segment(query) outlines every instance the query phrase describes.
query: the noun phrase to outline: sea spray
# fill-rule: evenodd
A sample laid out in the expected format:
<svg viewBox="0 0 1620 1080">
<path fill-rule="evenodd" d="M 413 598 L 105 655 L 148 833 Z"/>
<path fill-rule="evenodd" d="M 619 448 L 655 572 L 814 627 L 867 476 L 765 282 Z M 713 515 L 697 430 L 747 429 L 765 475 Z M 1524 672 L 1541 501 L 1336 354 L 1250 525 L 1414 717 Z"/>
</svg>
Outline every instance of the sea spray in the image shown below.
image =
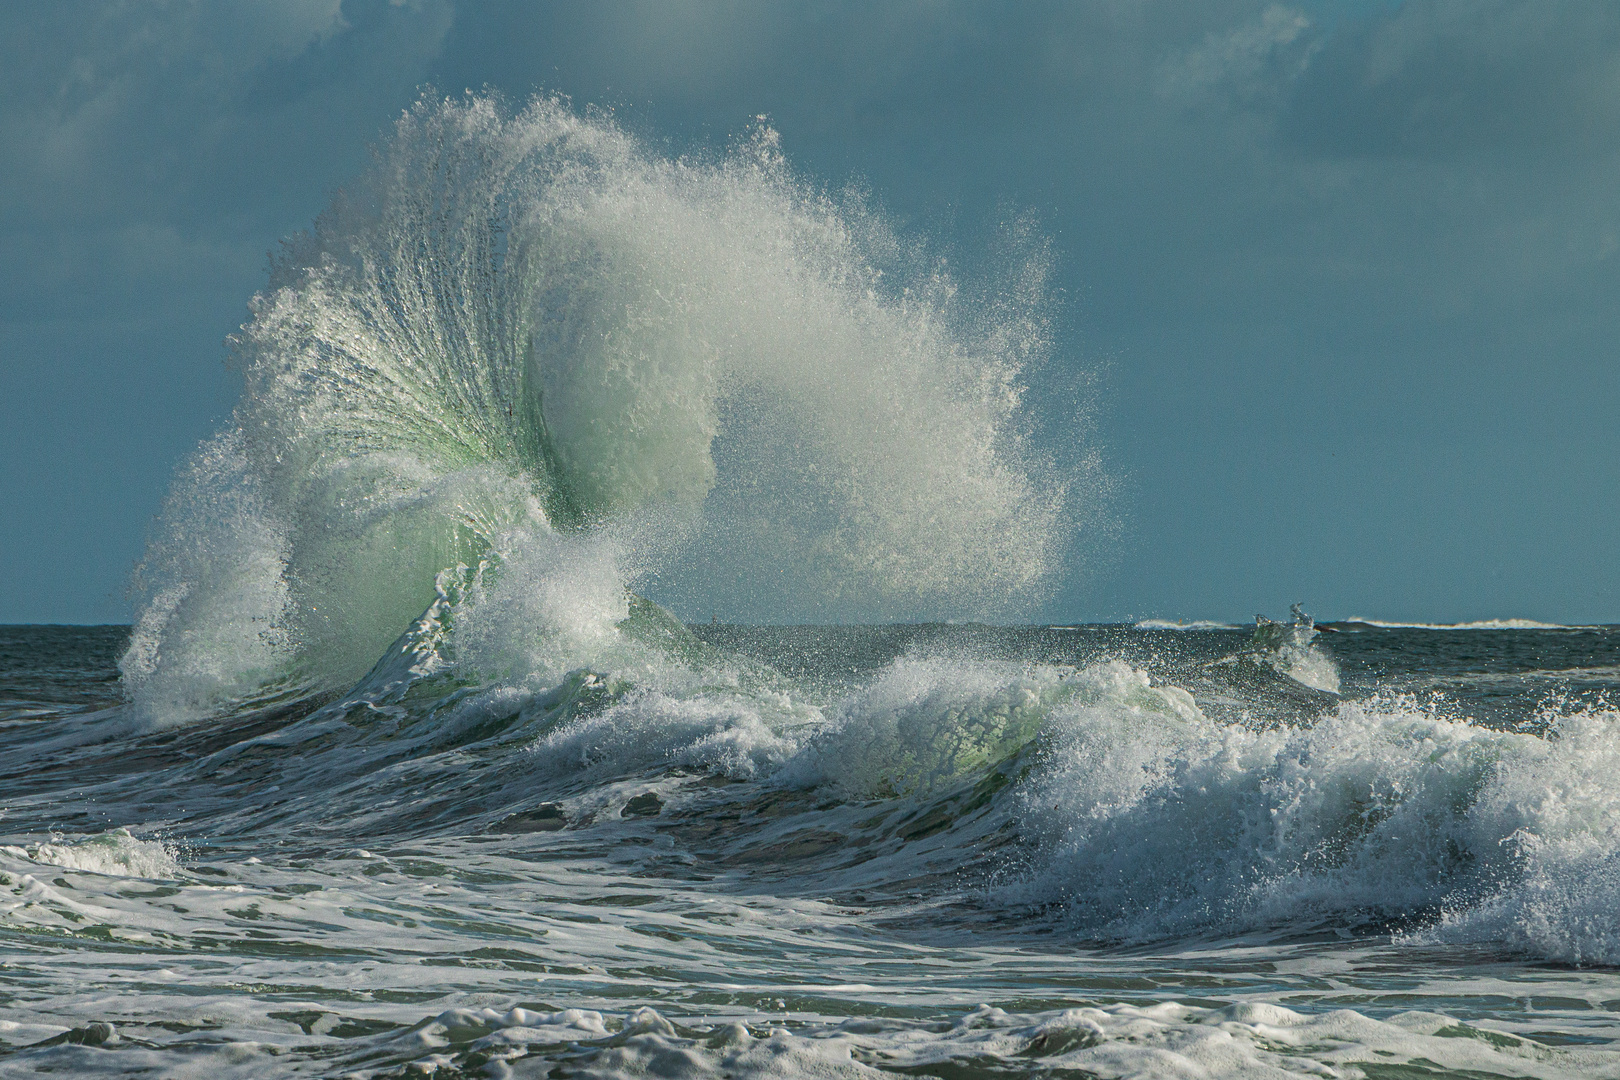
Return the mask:
<svg viewBox="0 0 1620 1080">
<path fill-rule="evenodd" d="M 155 728 L 185 723 L 204 717 L 220 702 L 240 699 L 284 674 L 294 654 L 288 621 L 290 600 L 285 568 L 289 542 L 283 524 L 268 512 L 260 481 L 247 460 L 240 432 L 226 432 L 203 444 L 180 472 L 133 585 L 146 599 L 119 666 L 125 690 L 134 700 L 138 721 Z"/>
<path fill-rule="evenodd" d="M 490 583 L 525 544 L 551 551 L 554 532 L 611 529 L 654 558 L 652 588 L 689 606 L 718 600 L 783 619 L 1008 612 L 1037 599 L 1066 548 L 1065 481 L 1028 444 L 1021 378 L 1045 354 L 1043 254 L 1032 248 L 1005 294 L 968 303 L 938 263 L 916 257 L 860 199 L 836 199 L 792 177 L 771 130 L 760 126 L 716 160 L 667 159 L 604 119 L 543 98 L 510 115 L 491 97 L 423 101 L 401 118 L 373 168 L 281 253 L 231 350 L 246 383 L 230 429 L 198 453 L 190 474 L 228 456 L 228 478 L 177 484 L 143 567 L 141 629 L 124 663 L 127 686 L 152 723 L 179 723 L 287 673 L 331 690 L 357 678 L 431 601 L 446 568 L 471 567 Z M 231 522 L 216 522 L 216 503 L 235 485 Z M 479 655 L 502 651 L 483 632 Z"/>
<path fill-rule="evenodd" d="M 1413 932 L 1446 913 L 1426 940 L 1505 942 L 1539 956 L 1613 963 L 1620 936 L 1606 911 L 1617 891 L 1614 855 L 1620 811 L 1610 780 L 1620 748 L 1613 711 L 1576 711 L 1553 719 L 1545 734 L 1487 729 L 1406 695 L 1343 703 L 1310 724 L 1263 728 L 1141 709 L 1119 698 L 1075 702 L 1056 708 L 1048 724 L 1043 764 L 1019 794 L 1031 838 L 1045 838 L 1005 897 L 1056 906 L 1067 923 L 1087 937 L 1141 942 L 1192 933 L 1232 934 L 1288 928 L 1297 934 L 1320 924 L 1385 924 Z"/>
<path fill-rule="evenodd" d="M 494 535 L 487 558 L 443 571 L 430 606 L 351 690 L 266 708 L 262 697 L 182 731 L 131 731 L 119 707 L 1 724 L 0 923 L 29 979 L 0 1013 L 0 1074 L 148 1072 L 259 1076 L 281 1072 L 722 1069 L 765 1076 L 787 1070 L 1158 1074 L 1591 1076 L 1616 1074 L 1616 797 L 1615 634 L 1605 630 L 1362 631 L 1306 643 L 1343 666 L 1338 695 L 1306 686 L 1241 631 L 957 626 L 683 627 L 621 587 L 635 565 L 613 530 L 518 526 Z M 59 678 L 50 647 L 24 655 L 41 688 Z"/>
</svg>

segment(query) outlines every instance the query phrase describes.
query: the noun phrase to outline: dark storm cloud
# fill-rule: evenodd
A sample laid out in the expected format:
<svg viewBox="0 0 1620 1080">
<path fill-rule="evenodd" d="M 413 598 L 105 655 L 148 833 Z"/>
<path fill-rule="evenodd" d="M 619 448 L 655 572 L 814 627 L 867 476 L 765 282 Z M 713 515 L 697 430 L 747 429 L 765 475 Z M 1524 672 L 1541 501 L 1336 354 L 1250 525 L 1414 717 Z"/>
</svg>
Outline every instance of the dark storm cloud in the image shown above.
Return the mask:
<svg viewBox="0 0 1620 1080">
<path fill-rule="evenodd" d="M 1074 579 L 1050 614 L 1231 616 L 1305 597 L 1330 610 L 1435 617 L 1518 613 L 1567 618 L 1616 617 L 1617 586 L 1604 540 L 1616 527 L 1620 212 L 1620 10 L 1606 3 L 1415 0 L 1405 3 L 1256 2 L 916 3 L 342 3 L 125 3 L 13 6 L 1 13 L 0 348 L 12 461 L 0 496 L 43 509 L 5 541 L 11 563 L 65 542 L 77 564 L 99 568 L 71 598 L 52 585 L 0 612 L 0 619 L 119 612 L 108 603 L 174 459 L 229 407 L 218 342 L 239 320 L 276 238 L 306 225 L 420 85 L 556 92 L 615 109 L 623 123 L 680 151 L 721 147 L 760 113 L 769 114 L 795 167 L 835 188 L 859 177 L 902 222 L 931 231 L 971 274 L 1001 219 L 1032 215 L 1053 239 L 1061 297 L 1059 359 L 1040 385 L 1060 430 L 1073 380 L 1103 368 L 1107 452 L 1130 492 L 1119 507 L 1131 533 L 1108 576 Z"/>
</svg>

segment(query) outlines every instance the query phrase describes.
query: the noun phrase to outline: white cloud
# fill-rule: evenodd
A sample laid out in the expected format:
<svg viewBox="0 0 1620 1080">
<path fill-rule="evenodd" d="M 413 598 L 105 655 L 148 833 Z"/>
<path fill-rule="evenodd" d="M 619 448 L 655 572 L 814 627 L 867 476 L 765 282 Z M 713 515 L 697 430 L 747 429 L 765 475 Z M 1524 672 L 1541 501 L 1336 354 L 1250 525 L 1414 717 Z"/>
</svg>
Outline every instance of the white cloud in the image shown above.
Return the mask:
<svg viewBox="0 0 1620 1080">
<path fill-rule="evenodd" d="M 1201 103 L 1213 96 L 1252 99 L 1269 85 L 1291 79 L 1305 70 L 1318 44 L 1301 38 L 1313 24 L 1303 13 L 1275 4 L 1251 21 L 1226 30 L 1209 33 L 1198 46 L 1169 55 L 1159 66 L 1158 90 L 1163 97 L 1188 105 Z"/>
</svg>

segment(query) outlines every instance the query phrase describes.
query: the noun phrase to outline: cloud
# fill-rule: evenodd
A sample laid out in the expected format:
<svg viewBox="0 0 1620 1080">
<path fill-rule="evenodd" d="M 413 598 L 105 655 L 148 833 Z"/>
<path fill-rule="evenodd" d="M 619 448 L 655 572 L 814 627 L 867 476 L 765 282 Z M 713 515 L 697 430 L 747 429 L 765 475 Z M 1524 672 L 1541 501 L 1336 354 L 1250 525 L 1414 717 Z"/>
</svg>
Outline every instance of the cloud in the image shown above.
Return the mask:
<svg viewBox="0 0 1620 1080">
<path fill-rule="evenodd" d="M 273 4 L 138 1 L 77 3 L 0 10 L 0 36 L 15 43 L 0 67 L 0 87 L 9 105 L 0 115 L 0 240 L 9 252 L 0 269 L 9 318 L 123 315 L 144 305 L 193 304 L 226 281 L 239 293 L 221 313 L 237 312 L 273 238 L 304 225 L 323 205 L 332 187 L 363 164 L 366 147 L 413 94 L 449 29 L 452 12 L 446 0 L 407 3 L 307 0 Z"/>
<path fill-rule="evenodd" d="M 1169 56 L 1159 67 L 1159 91 L 1164 97 L 1189 105 L 1204 104 L 1214 94 L 1247 102 L 1303 74 L 1321 39 L 1306 34 L 1312 22 L 1301 12 L 1274 4 L 1254 19 L 1223 31 L 1209 33 L 1198 46 Z"/>
<path fill-rule="evenodd" d="M 1296 84 L 1281 117 L 1281 133 L 1290 144 L 1313 153 L 1324 154 L 1488 161 L 1528 153 L 1576 158 L 1611 153 L 1620 134 L 1620 6 L 1568 0 L 1416 0 L 1346 25 L 1326 40 L 1309 69 Z"/>
<path fill-rule="evenodd" d="M 0 34 L 12 43 L 0 79 L 9 106 L 0 117 L 0 158 L 12 179 L 3 188 L 0 223 L 24 213 L 32 221 L 53 220 L 66 227 L 101 216 L 122 217 L 145 210 L 190 217 L 246 191 L 271 192 L 290 175 L 308 174 L 310 144 L 299 136 L 324 133 L 347 123 L 364 143 L 420 77 L 449 27 L 451 10 L 440 0 L 404 5 L 308 0 L 274 4 L 145 1 L 127 3 L 69 3 L 0 12 Z"/>
</svg>

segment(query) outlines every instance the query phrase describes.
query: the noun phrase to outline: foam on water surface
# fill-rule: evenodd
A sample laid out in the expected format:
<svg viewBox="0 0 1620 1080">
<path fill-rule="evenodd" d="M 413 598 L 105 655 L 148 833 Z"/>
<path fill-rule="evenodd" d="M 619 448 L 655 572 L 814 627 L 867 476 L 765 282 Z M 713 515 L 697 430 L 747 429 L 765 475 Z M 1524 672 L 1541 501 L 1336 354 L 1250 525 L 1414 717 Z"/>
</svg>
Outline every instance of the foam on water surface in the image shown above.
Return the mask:
<svg viewBox="0 0 1620 1080">
<path fill-rule="evenodd" d="M 148 878 L 175 878 L 180 873 L 175 851 L 160 841 L 135 838 L 128 830 L 122 828 L 70 842 L 46 842 L 24 847 L 7 846 L 0 849 L 10 856 L 24 858 L 36 863 L 109 875 Z"/>
<path fill-rule="evenodd" d="M 662 852 L 646 840 L 634 856 L 558 859 L 571 846 L 557 833 L 484 843 L 442 842 L 313 858 L 214 849 L 166 887 L 120 888 L 100 874 L 70 870 L 50 884 L 7 862 L 7 925 L 48 944 L 10 962 L 25 977 L 70 986 L 91 954 L 109 957 L 104 989 L 89 984 L 19 1012 L 15 1000 L 1 1011 L 0 1075 L 155 1068 L 167 1075 L 408 1075 L 436 1068 L 476 1075 L 709 1075 L 861 1075 L 1077 1071 L 1106 1076 L 1376 1076 L 1384 1066 L 1515 1076 L 1616 1075 L 1616 1056 L 1570 1036 L 1600 1031 L 1604 978 L 1486 964 L 1416 983 L 1395 975 L 1412 957 L 1389 945 L 1251 947 L 1229 952 L 1084 957 L 951 935 L 926 943 L 903 924 L 928 908 L 861 921 L 844 905 L 769 895 L 666 872 L 648 876 Z M 1447 1012 L 1476 995 L 1524 1002 L 1480 1025 Z M 1192 995 L 1185 985 L 1201 971 L 1220 975 Z M 1542 1041 L 1549 1026 L 1563 1032 L 1562 1046 Z M 94 1023 L 112 1037 L 85 1038 Z"/>
</svg>

